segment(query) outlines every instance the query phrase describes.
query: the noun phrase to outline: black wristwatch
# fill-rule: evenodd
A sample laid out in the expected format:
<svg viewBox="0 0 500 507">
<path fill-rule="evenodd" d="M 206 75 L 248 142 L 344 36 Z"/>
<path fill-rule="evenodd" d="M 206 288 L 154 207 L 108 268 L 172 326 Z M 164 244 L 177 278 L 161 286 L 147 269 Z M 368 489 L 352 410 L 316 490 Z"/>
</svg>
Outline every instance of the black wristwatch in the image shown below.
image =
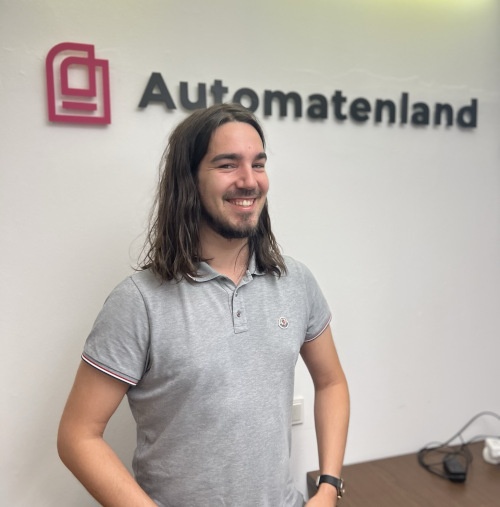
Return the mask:
<svg viewBox="0 0 500 507">
<path fill-rule="evenodd" d="M 316 481 L 316 485 L 318 488 L 321 483 L 327 483 L 335 487 L 337 491 L 337 498 L 342 498 L 345 492 L 344 483 L 343 479 L 339 478 L 329 475 L 319 475 Z"/>
</svg>

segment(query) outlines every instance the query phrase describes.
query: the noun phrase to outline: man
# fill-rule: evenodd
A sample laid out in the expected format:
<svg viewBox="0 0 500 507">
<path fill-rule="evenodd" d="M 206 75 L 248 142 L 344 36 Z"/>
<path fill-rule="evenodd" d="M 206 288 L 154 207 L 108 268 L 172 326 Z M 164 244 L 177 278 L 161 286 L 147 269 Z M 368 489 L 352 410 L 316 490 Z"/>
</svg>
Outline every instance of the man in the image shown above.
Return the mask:
<svg viewBox="0 0 500 507">
<path fill-rule="evenodd" d="M 121 283 L 108 297 L 85 345 L 81 363 L 59 426 L 58 451 L 64 463 L 103 506 L 217 507 L 295 507 L 305 505 L 301 494 L 295 489 L 289 468 L 294 369 L 299 352 L 309 369 L 315 386 L 315 417 L 321 473 L 327 477 L 307 506 L 336 506 L 348 424 L 349 404 L 347 386 L 331 336 L 329 309 L 311 273 L 301 263 L 281 255 L 271 229 L 267 203 L 268 184 L 264 135 L 255 117 L 243 106 L 223 104 L 195 112 L 178 126 L 170 136 L 142 269 Z M 137 441 L 132 476 L 103 439 L 104 428 L 125 394 L 137 424 Z"/>
</svg>

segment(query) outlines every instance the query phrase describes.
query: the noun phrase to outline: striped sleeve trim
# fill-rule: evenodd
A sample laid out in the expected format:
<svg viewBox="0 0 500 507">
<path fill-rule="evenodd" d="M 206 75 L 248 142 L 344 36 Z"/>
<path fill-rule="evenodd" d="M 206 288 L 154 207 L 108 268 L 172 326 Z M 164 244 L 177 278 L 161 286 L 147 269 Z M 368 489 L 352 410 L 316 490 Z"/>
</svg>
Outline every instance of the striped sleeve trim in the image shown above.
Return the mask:
<svg viewBox="0 0 500 507">
<path fill-rule="evenodd" d="M 106 374 L 110 376 L 126 383 L 132 386 L 136 386 L 138 382 L 137 380 L 134 380 L 108 368 L 97 362 L 88 356 L 83 353 L 81 356 L 82 360 L 91 366 Z"/>
<path fill-rule="evenodd" d="M 332 319 L 332 314 L 330 314 L 328 319 L 326 323 L 322 329 L 314 336 L 310 338 L 305 339 L 304 342 L 309 342 L 314 340 L 320 336 L 327 328 L 330 324 Z"/>
</svg>

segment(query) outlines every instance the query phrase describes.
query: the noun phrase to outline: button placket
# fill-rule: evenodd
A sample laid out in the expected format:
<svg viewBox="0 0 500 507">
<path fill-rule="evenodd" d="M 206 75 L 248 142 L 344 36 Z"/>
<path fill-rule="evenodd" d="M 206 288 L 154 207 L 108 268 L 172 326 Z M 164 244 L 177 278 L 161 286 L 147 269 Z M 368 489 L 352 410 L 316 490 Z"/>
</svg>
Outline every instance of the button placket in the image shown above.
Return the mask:
<svg viewBox="0 0 500 507">
<path fill-rule="evenodd" d="M 239 294 L 239 288 L 234 291 L 232 302 L 233 306 L 233 323 L 235 332 L 238 333 L 243 332 L 248 330 L 247 322 L 245 314 L 244 302 L 244 298 Z"/>
</svg>

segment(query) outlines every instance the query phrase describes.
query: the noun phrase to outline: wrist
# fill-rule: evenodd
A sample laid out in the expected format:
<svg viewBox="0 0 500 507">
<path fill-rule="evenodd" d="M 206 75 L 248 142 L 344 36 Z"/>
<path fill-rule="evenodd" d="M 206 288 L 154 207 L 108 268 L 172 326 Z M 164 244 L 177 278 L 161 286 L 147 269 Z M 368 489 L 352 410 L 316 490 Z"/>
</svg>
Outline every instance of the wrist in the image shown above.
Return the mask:
<svg viewBox="0 0 500 507">
<path fill-rule="evenodd" d="M 318 502 L 313 505 L 318 505 L 332 507 L 336 507 L 338 500 L 336 488 L 328 484 L 324 483 L 319 486 L 314 497 L 316 502 Z"/>
<path fill-rule="evenodd" d="M 317 477 L 316 486 L 318 487 L 316 488 L 328 491 L 335 495 L 336 498 L 341 498 L 344 494 L 344 482 L 342 478 L 335 477 L 331 475 L 326 474 L 322 474 Z"/>
<path fill-rule="evenodd" d="M 321 483 L 317 489 L 317 494 L 323 497 L 336 498 L 337 498 L 337 491 L 335 487 L 331 485 L 326 483 Z"/>
</svg>

